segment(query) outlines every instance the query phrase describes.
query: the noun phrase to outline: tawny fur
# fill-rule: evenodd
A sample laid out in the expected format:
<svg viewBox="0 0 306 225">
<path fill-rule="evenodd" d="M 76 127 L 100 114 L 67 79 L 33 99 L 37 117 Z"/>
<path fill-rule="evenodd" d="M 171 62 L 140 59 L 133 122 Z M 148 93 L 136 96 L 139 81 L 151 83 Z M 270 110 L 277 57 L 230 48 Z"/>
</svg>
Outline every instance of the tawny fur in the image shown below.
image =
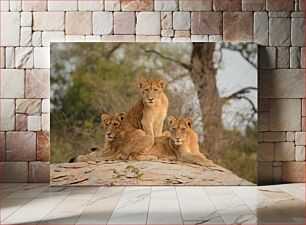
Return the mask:
<svg viewBox="0 0 306 225">
<path fill-rule="evenodd" d="M 170 127 L 170 132 L 164 132 L 162 137 L 156 138 L 154 146 L 150 149 L 148 154 L 155 156 L 159 158 L 166 158 L 172 160 L 177 160 L 183 162 L 201 165 L 202 166 L 212 166 L 213 162 L 209 160 L 200 152 L 198 142 L 198 136 L 196 132 L 192 128 L 192 120 L 188 118 L 177 119 L 171 115 L 168 119 L 168 124 Z"/>
<path fill-rule="evenodd" d="M 139 78 L 139 86 L 142 97 L 141 101 L 135 105 L 142 105 L 142 110 L 140 123 L 145 133 L 152 136 L 157 137 L 161 136 L 162 134 L 163 123 L 166 117 L 168 108 L 168 99 L 164 92 L 164 89 L 166 85 L 166 81 L 163 79 L 151 80 L 147 80 L 143 78 Z M 131 116 L 136 116 L 139 121 L 139 115 L 135 115 L 135 114 Z M 130 119 L 133 120 L 133 118 Z"/>
<path fill-rule="evenodd" d="M 129 159 L 142 160 L 152 160 L 157 158 L 155 156 L 147 155 L 146 152 L 153 146 L 154 142 L 154 137 L 145 134 L 144 131 L 135 128 L 130 122 L 126 120 L 127 114 L 123 112 L 121 113 L 116 113 L 112 115 L 108 115 L 104 114 L 101 117 L 101 121 L 103 122 L 105 131 L 106 131 L 104 147 L 99 151 L 77 157 L 76 161 L 83 161 L 96 160 L 100 158 L 104 160 L 115 160 L 120 159 L 125 160 Z"/>
</svg>

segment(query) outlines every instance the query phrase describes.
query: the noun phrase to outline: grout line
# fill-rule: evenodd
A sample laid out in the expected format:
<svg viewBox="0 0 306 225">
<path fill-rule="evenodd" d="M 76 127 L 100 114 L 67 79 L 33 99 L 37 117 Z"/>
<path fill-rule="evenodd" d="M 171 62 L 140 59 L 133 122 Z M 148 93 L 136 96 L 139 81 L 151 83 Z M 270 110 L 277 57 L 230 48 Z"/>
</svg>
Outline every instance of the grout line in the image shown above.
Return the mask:
<svg viewBox="0 0 306 225">
<path fill-rule="evenodd" d="M 111 215 L 108 219 L 106 223 L 107 224 L 109 224 L 110 219 L 111 219 L 118 204 L 120 200 L 123 196 L 125 192 L 126 188 L 126 186 L 124 186 L 124 188 L 121 194 L 116 203 L 114 207 Z M 111 188 L 113 187 L 109 187 L 107 188 Z"/>
<path fill-rule="evenodd" d="M 99 186 L 94 193 L 93 193 L 91 198 L 87 200 L 86 199 L 86 203 L 85 201 L 86 205 L 81 212 L 78 217 L 75 223 L 76 224 L 77 224 L 80 218 L 89 205 L 88 203 L 90 203 L 90 202 L 95 196 L 99 189 Z"/>
<path fill-rule="evenodd" d="M 62 200 L 63 201 L 59 201 L 57 205 L 56 203 L 56 206 L 55 206 L 50 210 L 48 214 L 47 214 L 42 218 L 41 218 L 39 222 L 43 221 L 43 220 L 49 216 L 57 206 L 61 204 L 71 193 L 72 191 L 70 186 L 70 193 L 65 196 Z"/>
<path fill-rule="evenodd" d="M 152 186 L 150 186 L 150 191 L 149 202 L 148 207 L 146 220 L 146 224 L 148 224 L 148 219 L 150 207 L 151 200 Z"/>
<path fill-rule="evenodd" d="M 217 209 L 211 198 L 209 194 L 205 189 L 205 187 L 202 187 L 202 189 L 207 195 L 208 199 L 209 199 L 211 204 L 212 204 L 214 208 L 216 213 L 217 213 L 219 217 L 223 222 L 225 224 L 226 224 L 223 218 L 220 213 Z"/>
<path fill-rule="evenodd" d="M 181 206 L 178 196 L 177 191 L 175 186 L 172 188 L 174 188 L 176 195 L 176 199 L 178 203 L 180 211 L 181 218 L 183 225 L 184 223 L 184 221 L 182 213 Z"/>
</svg>

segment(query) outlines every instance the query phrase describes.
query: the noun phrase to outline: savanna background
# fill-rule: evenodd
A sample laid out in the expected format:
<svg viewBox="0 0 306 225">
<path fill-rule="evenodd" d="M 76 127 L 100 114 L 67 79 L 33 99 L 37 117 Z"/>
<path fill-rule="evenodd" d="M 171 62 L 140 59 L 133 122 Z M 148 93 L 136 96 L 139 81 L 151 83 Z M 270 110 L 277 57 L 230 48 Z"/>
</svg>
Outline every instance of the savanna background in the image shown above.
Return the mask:
<svg viewBox="0 0 306 225">
<path fill-rule="evenodd" d="M 165 91 L 169 99 L 169 106 L 168 115 L 185 116 L 191 116 L 194 121 L 194 129 L 198 132 L 200 139 L 200 147 L 203 153 L 216 163 L 232 171 L 239 176 L 252 182 L 257 183 L 257 170 L 256 166 L 257 148 L 257 46 L 250 43 L 52 43 L 51 48 L 51 163 L 67 162 L 72 158 L 87 151 L 92 147 L 102 146 L 104 141 L 104 132 L 100 119 L 102 113 L 110 113 L 128 110 L 140 97 L 137 85 L 137 78 L 140 74 L 146 78 L 163 77 L 169 82 Z M 163 129 L 168 129 L 166 123 Z"/>
</svg>

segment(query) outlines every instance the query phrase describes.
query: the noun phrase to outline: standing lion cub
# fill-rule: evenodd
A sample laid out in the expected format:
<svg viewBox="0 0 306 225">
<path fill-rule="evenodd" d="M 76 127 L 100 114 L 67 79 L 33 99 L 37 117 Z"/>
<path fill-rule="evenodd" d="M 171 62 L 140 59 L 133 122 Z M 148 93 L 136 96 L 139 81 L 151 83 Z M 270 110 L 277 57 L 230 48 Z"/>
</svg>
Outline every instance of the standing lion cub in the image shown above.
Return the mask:
<svg viewBox="0 0 306 225">
<path fill-rule="evenodd" d="M 138 81 L 138 85 L 141 93 L 141 99 L 128 111 L 126 120 L 130 122 L 136 129 L 141 129 L 148 135 L 155 137 L 161 136 L 162 134 L 163 123 L 166 117 L 168 108 L 168 99 L 164 92 L 164 89 L 166 85 L 166 79 L 149 79 L 147 80 L 141 77 L 140 77 Z"/>
</svg>

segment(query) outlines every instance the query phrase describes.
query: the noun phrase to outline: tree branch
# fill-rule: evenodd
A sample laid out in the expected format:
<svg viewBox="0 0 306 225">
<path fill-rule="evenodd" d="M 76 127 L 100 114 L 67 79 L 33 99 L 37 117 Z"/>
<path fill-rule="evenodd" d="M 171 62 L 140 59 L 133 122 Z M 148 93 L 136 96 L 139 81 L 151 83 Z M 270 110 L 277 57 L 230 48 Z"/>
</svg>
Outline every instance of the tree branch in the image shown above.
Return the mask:
<svg viewBox="0 0 306 225">
<path fill-rule="evenodd" d="M 121 43 L 120 43 L 116 45 L 112 48 L 112 49 L 105 54 L 105 57 L 107 60 L 110 59 L 110 58 L 115 51 L 121 47 Z"/>
<path fill-rule="evenodd" d="M 151 49 L 150 50 L 143 48 L 145 49 L 143 49 L 145 53 L 151 53 L 157 55 L 163 59 L 174 62 L 174 63 L 178 64 L 187 70 L 190 71 L 191 68 L 190 65 L 183 62 L 179 60 L 166 56 L 159 52 L 155 50 Z"/>
<path fill-rule="evenodd" d="M 235 92 L 230 95 L 226 97 L 223 97 L 223 100 L 226 101 L 236 98 L 242 97 L 241 95 L 250 93 L 251 90 L 257 90 L 257 88 L 255 87 L 246 87 L 239 90 L 240 91 Z"/>
</svg>

